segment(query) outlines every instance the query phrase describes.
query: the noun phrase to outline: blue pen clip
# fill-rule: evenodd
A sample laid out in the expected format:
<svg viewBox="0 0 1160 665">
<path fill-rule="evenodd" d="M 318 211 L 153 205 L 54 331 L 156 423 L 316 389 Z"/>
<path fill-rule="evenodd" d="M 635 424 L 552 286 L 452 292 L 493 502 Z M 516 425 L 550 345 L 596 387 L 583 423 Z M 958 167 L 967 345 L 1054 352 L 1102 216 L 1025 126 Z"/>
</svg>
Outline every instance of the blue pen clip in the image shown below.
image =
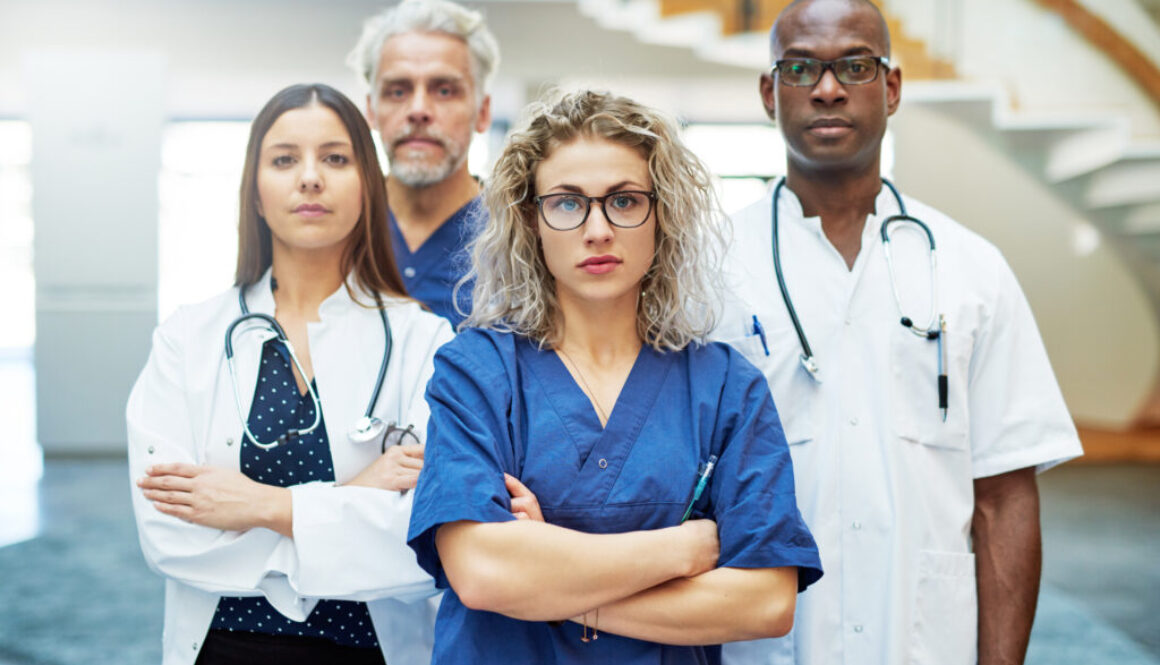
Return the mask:
<svg viewBox="0 0 1160 665">
<path fill-rule="evenodd" d="M 695 486 L 692 499 L 680 521 L 682 523 L 688 520 L 691 515 L 696 504 L 705 489 L 712 474 L 718 459 L 716 455 L 710 455 L 707 461 L 700 466 L 698 473 L 698 480 Z"/>
<path fill-rule="evenodd" d="M 759 336 L 764 352 L 765 356 L 770 356 L 770 351 L 768 345 L 767 338 L 764 329 L 756 315 L 753 315 L 753 333 Z"/>
</svg>

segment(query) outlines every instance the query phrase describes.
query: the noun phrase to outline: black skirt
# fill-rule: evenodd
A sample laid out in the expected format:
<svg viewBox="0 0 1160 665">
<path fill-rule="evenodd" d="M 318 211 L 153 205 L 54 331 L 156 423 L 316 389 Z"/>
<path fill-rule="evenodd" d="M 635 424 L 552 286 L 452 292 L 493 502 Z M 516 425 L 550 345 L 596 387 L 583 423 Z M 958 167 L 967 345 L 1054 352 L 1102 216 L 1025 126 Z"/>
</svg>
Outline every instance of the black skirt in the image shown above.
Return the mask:
<svg viewBox="0 0 1160 665">
<path fill-rule="evenodd" d="M 240 631 L 209 630 L 195 665 L 314 665 L 330 663 L 342 663 L 346 665 L 386 665 L 380 649 L 375 648 L 361 648 L 340 645 L 324 638 L 266 634 Z"/>
</svg>

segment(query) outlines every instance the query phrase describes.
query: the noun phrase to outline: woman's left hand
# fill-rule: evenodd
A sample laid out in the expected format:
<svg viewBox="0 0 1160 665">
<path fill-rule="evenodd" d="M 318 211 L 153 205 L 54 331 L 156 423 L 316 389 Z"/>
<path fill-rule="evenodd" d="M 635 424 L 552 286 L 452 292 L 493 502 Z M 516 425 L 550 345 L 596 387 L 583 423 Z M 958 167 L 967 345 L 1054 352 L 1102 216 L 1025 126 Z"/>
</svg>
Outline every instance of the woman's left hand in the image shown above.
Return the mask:
<svg viewBox="0 0 1160 665">
<path fill-rule="evenodd" d="M 515 477 L 505 473 L 505 486 L 511 497 L 511 511 L 516 518 L 541 522 L 545 522 L 537 498 L 534 493 Z"/>
<path fill-rule="evenodd" d="M 146 476 L 138 480 L 137 484 L 158 511 L 198 525 L 225 530 L 244 530 L 255 527 L 267 527 L 289 537 L 291 530 L 292 500 L 288 490 L 256 482 L 236 470 L 179 463 L 167 463 L 148 467 Z"/>
</svg>

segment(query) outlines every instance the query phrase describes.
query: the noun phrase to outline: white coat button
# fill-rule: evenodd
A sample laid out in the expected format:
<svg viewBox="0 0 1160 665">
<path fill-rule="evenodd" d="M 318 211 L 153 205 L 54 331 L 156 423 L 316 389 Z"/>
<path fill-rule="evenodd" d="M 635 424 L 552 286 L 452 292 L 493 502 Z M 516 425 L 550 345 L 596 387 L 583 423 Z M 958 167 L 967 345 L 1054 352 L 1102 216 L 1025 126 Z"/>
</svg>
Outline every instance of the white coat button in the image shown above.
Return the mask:
<svg viewBox="0 0 1160 665">
<path fill-rule="evenodd" d="M 853 627 L 854 632 L 858 633 L 862 633 L 863 631 L 863 626 L 860 624 L 858 624 Z"/>
<path fill-rule="evenodd" d="M 860 521 L 855 521 L 851 524 L 851 528 L 855 530 L 859 530 L 863 527 Z"/>
<path fill-rule="evenodd" d="M 147 450 L 148 454 L 153 454 L 155 450 L 153 446 L 149 446 Z"/>
<path fill-rule="evenodd" d="M 232 446 L 234 442 L 234 439 L 232 438 L 227 438 L 226 441 L 226 445 L 228 446 Z"/>
<path fill-rule="evenodd" d="M 192 649 L 195 651 L 199 650 L 198 649 L 198 645 L 197 643 L 193 643 L 192 645 Z"/>
<path fill-rule="evenodd" d="M 413 278 L 416 273 L 415 269 L 409 266 L 404 269 L 404 275 L 408 278 Z"/>
<path fill-rule="evenodd" d="M 601 458 L 598 462 L 598 464 L 599 468 L 603 469 L 607 468 L 608 464 L 607 460 L 605 458 Z"/>
<path fill-rule="evenodd" d="M 851 426 L 857 426 L 858 424 L 858 419 L 855 417 L 851 418 L 850 418 L 849 422 Z"/>
</svg>

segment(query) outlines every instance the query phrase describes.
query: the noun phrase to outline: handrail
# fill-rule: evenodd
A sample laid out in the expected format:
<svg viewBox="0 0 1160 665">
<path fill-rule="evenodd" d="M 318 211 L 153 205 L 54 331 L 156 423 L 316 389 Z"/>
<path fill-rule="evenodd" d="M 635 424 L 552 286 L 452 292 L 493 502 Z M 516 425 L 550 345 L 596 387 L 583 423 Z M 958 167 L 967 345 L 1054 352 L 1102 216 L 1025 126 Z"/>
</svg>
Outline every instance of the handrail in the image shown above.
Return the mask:
<svg viewBox="0 0 1160 665">
<path fill-rule="evenodd" d="M 1155 105 L 1160 109 L 1160 68 L 1145 54 L 1104 20 L 1075 0 L 1035 0 L 1039 5 L 1057 13 L 1075 30 L 1114 61 L 1147 94 Z"/>
</svg>

